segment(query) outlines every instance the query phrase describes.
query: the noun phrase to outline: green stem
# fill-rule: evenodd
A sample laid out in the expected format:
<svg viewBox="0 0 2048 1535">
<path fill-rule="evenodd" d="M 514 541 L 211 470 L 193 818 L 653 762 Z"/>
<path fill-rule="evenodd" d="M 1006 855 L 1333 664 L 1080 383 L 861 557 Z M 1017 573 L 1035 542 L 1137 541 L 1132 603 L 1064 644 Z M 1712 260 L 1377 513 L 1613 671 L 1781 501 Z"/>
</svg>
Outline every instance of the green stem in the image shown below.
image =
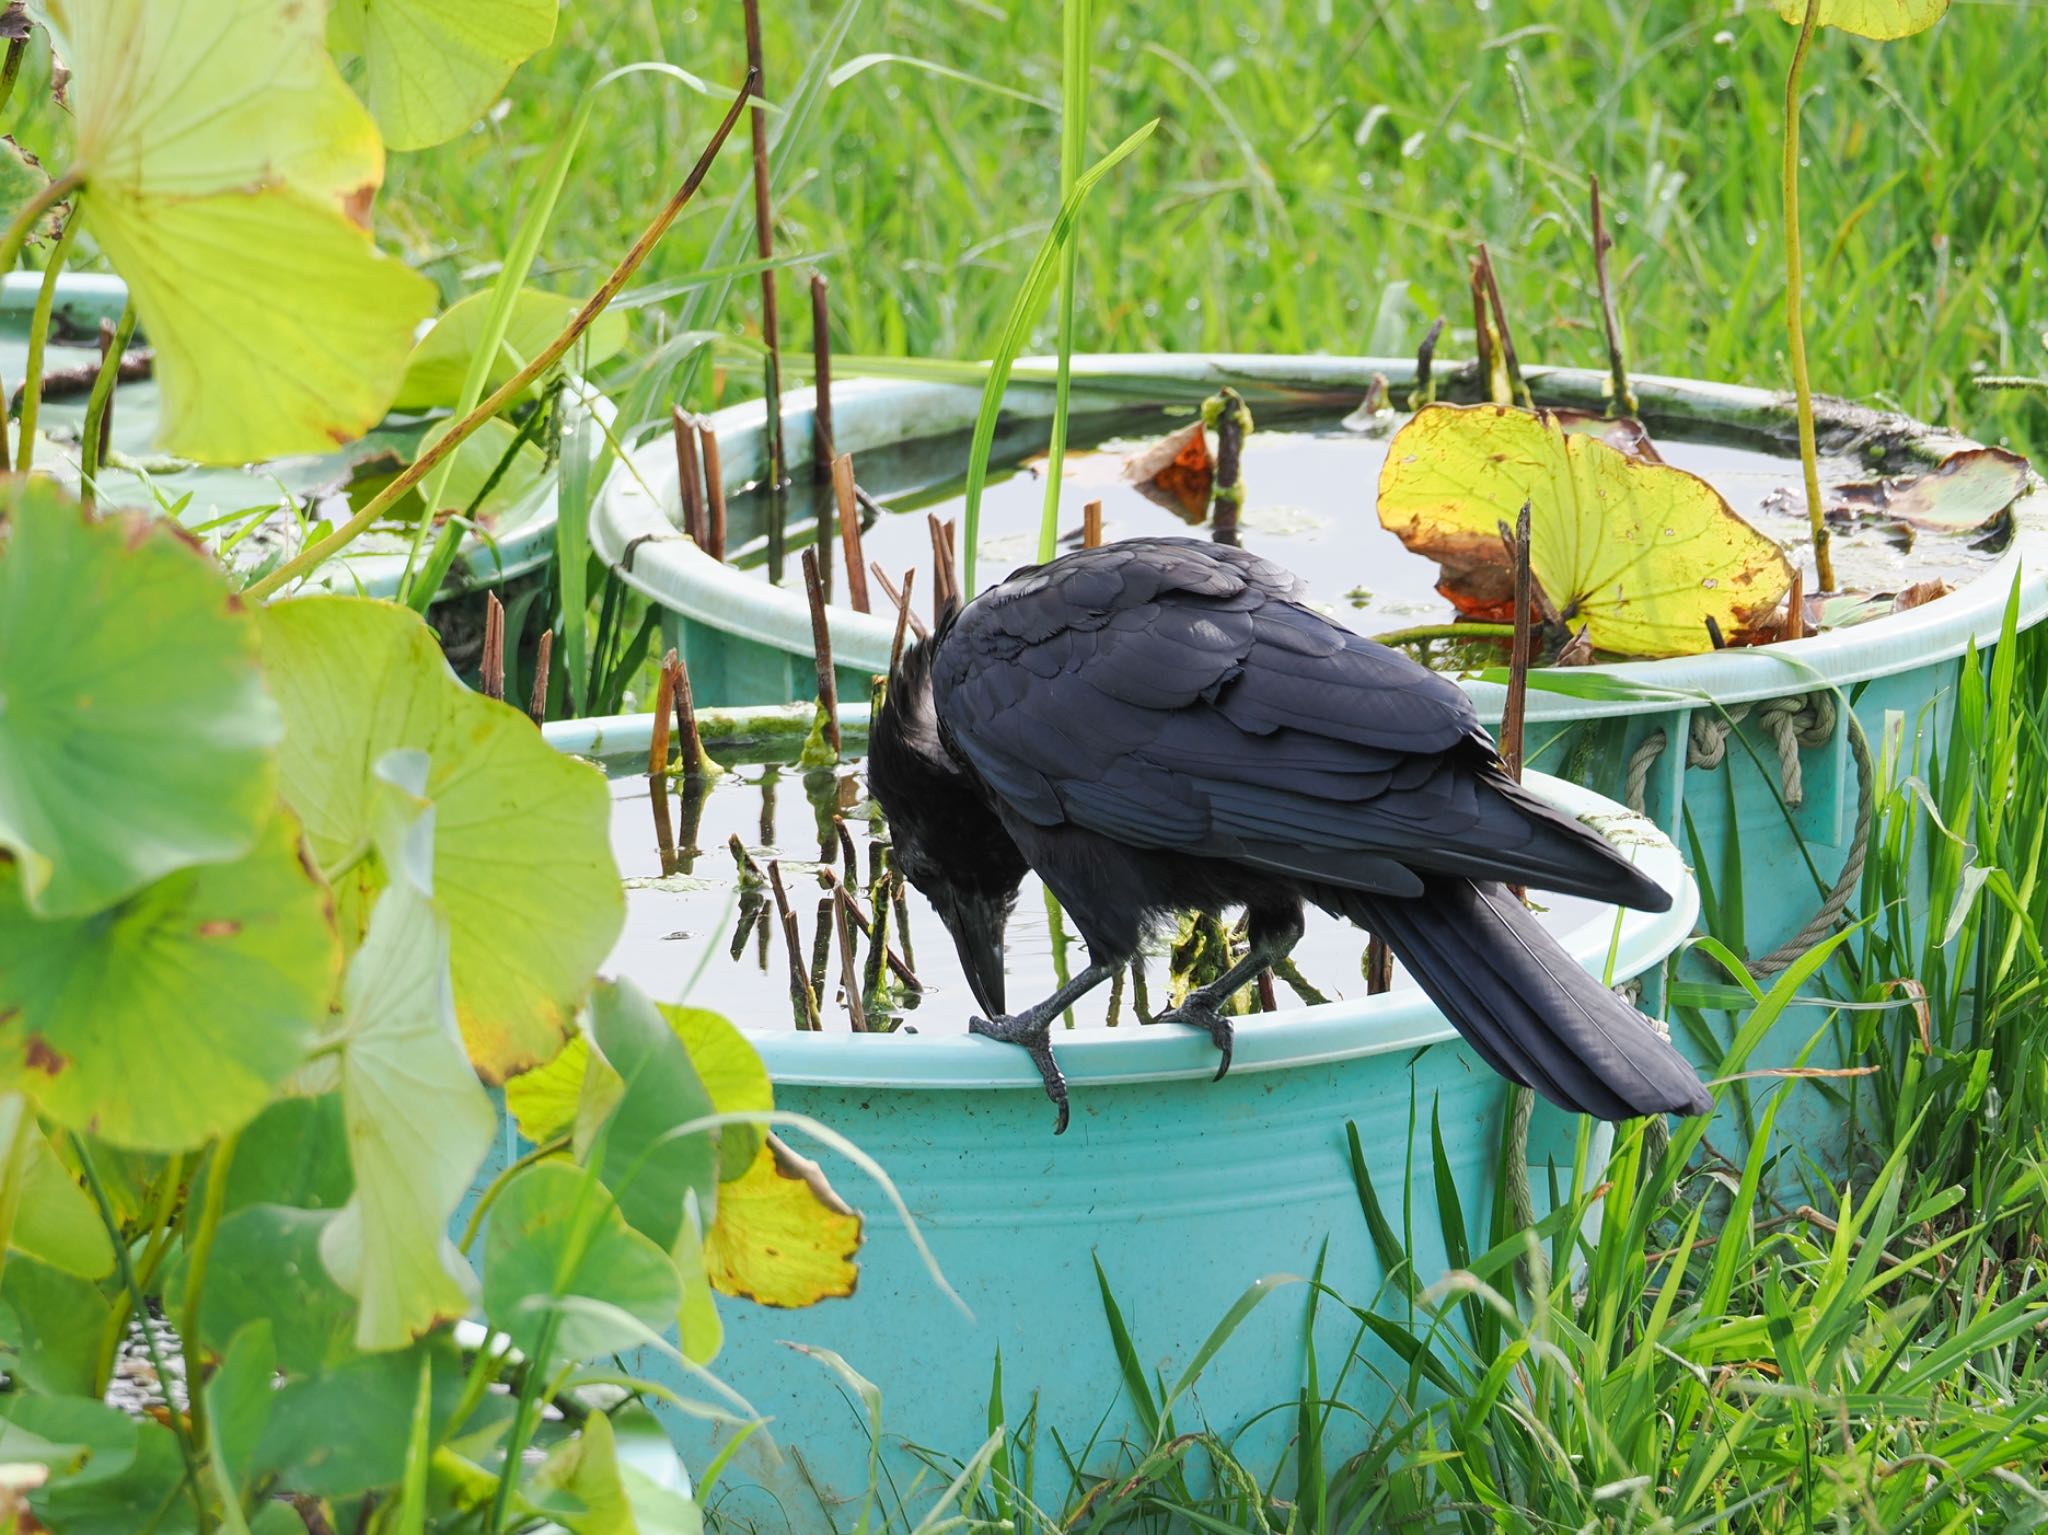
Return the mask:
<svg viewBox="0 0 2048 1535">
<path fill-rule="evenodd" d="M 1061 252 L 1058 295 L 1059 319 L 1054 413 L 1051 425 L 1046 484 L 1037 553 L 1040 563 L 1051 561 L 1057 550 L 1058 519 L 1063 487 L 1063 465 L 1067 445 L 1071 386 L 1071 359 L 1075 341 L 1079 240 L 1070 239 Z M 1062 200 L 1072 194 L 1084 168 L 1088 79 L 1088 48 L 1091 31 L 1091 0 L 1067 0 L 1064 6 L 1061 171 Z"/>
<path fill-rule="evenodd" d="M 224 1207 L 228 1182 L 238 1144 L 238 1132 L 220 1138 L 208 1174 L 199 1223 L 188 1244 L 185 1302 L 178 1326 L 184 1354 L 188 1397 L 194 1442 L 203 1447 L 208 1443 L 208 1421 L 201 1369 L 203 1364 L 200 1333 L 203 1298 L 212 1248 Z"/>
<path fill-rule="evenodd" d="M 1513 640 L 1514 625 L 1507 623 L 1475 622 L 1457 623 L 1413 626 L 1379 633 L 1368 637 L 1378 643 L 1392 645 L 1438 640 L 1476 638 Z"/>
<path fill-rule="evenodd" d="M 496 1199 L 511 1179 L 531 1165 L 568 1149 L 571 1143 L 569 1136 L 560 1136 L 536 1147 L 513 1162 L 491 1180 L 479 1197 L 458 1244 L 459 1249 L 466 1254 L 471 1249 L 485 1216 Z"/>
<path fill-rule="evenodd" d="M 132 296 L 125 303 L 110 346 L 95 377 L 87 407 L 81 451 L 81 499 L 86 510 L 91 512 L 96 496 L 95 483 L 100 467 L 100 440 L 123 358 L 136 326 L 136 312 Z"/>
<path fill-rule="evenodd" d="M 24 37 L 11 40 L 6 51 L 4 63 L 0 63 L 0 110 L 4 108 L 11 99 L 28 45 L 28 38 Z"/>
<path fill-rule="evenodd" d="M 78 222 L 75 208 L 50 253 L 32 315 L 16 456 L 18 472 L 26 476 L 32 467 L 35 437 L 43 385 L 43 362 L 56 283 Z M 0 265 L 0 273 L 9 269 Z"/>
<path fill-rule="evenodd" d="M 165 1396 L 166 1414 L 179 1448 L 201 1535 L 209 1535 L 215 1525 L 204 1497 L 200 1465 L 188 1423 L 169 1399 L 171 1382 L 121 1228 L 82 1137 L 73 1132 L 69 1139 L 111 1244 L 128 1299 L 141 1328 L 152 1365 Z M 188 1376 L 186 1383 L 188 1411 L 200 1394 L 200 1382 Z"/>
<path fill-rule="evenodd" d="M 177 1202 L 184 1175 L 184 1152 L 171 1159 L 164 1173 L 142 1260 L 136 1269 L 137 1289 L 146 1293 L 154 1286 L 163 1255 L 168 1245 L 172 1211 Z M 96 1358 L 94 1379 L 97 1393 L 103 1394 L 110 1377 L 131 1314 L 128 1293 L 123 1291 L 110 1307 Z"/>
<path fill-rule="evenodd" d="M 13 271 L 30 232 L 45 213 L 84 184 L 83 172 L 75 168 L 48 184 L 27 201 L 15 214 L 0 235 L 0 274 Z"/>
<path fill-rule="evenodd" d="M 1796 402 L 1799 445 L 1819 589 L 1828 593 L 1836 589 L 1819 480 L 1814 415 L 1803 325 L 1803 258 L 1801 244 L 1798 187 L 1800 148 L 1800 109 L 1799 78 L 1818 20 L 1822 0 L 1809 0 L 1787 76 L 1782 171 L 1787 283 L 1786 309 L 1789 347 Z"/>
<path fill-rule="evenodd" d="M 527 388 L 555 365 L 628 282 L 695 193 L 749 101 L 753 78 L 751 73 L 688 177 L 631 247 L 613 273 L 564 328 L 540 353 L 422 454 L 375 497 L 325 539 L 308 547 L 244 590 L 245 598 L 259 601 L 323 563 L 366 530 L 487 421 L 524 394 Z"/>
</svg>

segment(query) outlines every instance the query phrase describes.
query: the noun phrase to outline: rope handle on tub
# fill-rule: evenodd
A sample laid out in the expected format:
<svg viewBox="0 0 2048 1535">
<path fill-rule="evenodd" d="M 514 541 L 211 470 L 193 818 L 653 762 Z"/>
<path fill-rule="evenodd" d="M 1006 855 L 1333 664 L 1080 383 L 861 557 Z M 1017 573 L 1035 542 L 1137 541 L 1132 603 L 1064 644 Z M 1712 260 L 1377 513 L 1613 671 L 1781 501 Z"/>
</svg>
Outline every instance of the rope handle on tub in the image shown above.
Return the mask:
<svg viewBox="0 0 2048 1535">
<path fill-rule="evenodd" d="M 1688 732 L 1687 767 L 1712 771 L 1726 760 L 1728 735 L 1752 714 L 1777 747 L 1781 794 L 1787 807 L 1796 808 L 1804 802 L 1800 750 L 1818 748 L 1831 740 L 1839 712 L 1832 692 L 1815 692 L 1732 706 L 1722 713 L 1693 712 Z M 1855 766 L 1858 788 L 1855 830 L 1843 867 L 1812 918 L 1782 945 L 1750 964 L 1753 975 L 1776 975 L 1832 934 L 1861 883 L 1874 813 L 1875 771 L 1866 734 L 1853 711 L 1841 711 Z M 1625 774 L 1625 803 L 1640 814 L 1644 811 L 1648 773 L 1669 742 L 1661 727 L 1647 735 L 1630 758 Z"/>
</svg>

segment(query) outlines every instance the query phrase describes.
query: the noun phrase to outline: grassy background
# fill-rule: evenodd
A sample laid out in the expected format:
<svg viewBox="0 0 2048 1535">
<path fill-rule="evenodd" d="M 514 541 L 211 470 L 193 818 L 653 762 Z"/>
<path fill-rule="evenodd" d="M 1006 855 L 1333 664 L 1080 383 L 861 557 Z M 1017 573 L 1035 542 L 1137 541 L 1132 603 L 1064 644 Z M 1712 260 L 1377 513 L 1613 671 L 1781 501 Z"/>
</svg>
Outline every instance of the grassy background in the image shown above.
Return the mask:
<svg viewBox="0 0 2048 1535">
<path fill-rule="evenodd" d="M 1451 317 L 1453 353 L 1470 353 L 1464 259 L 1476 240 L 1491 244 L 1525 358 L 1596 365 L 1601 360 L 1586 223 L 1585 174 L 1600 174 L 1616 231 L 1623 317 L 1634 367 L 1785 386 L 1778 168 L 1783 77 L 1795 34 L 1768 7 L 1631 0 L 1262 0 L 1208 7 L 1100 0 L 1094 30 L 1090 156 L 1156 114 L 1161 132 L 1097 190 L 1082 227 L 1081 347 L 1407 352 L 1436 313 Z M 1973 373 L 2048 373 L 2048 138 L 2039 82 L 2048 71 L 2048 4 L 1961 2 L 1931 34 L 1887 46 L 1824 32 L 1809 63 L 1804 191 L 1815 387 L 1931 417 L 2026 450 L 2048 443 L 2048 406 L 2039 398 L 1976 391 Z M 985 356 L 1057 200 L 1059 19 L 1055 8 L 983 0 L 856 0 L 837 64 L 883 52 L 961 72 L 955 79 L 900 60 L 873 65 L 832 89 L 777 196 L 778 250 L 807 254 L 833 280 L 833 340 L 842 351 Z M 454 145 L 394 158 L 382 211 L 388 235 L 456 292 L 484 280 L 519 218 L 518 188 L 599 69 L 636 60 L 664 59 L 723 89 L 743 67 L 737 1 L 586 0 L 565 8 L 558 45 L 524 69 L 496 118 Z M 691 158 L 717 112 L 713 100 L 663 76 L 643 73 L 604 87 L 570 193 L 545 246 L 551 284 L 587 290 Z M 769 94 L 785 100 L 844 0 L 771 0 L 764 6 Z M 745 153 L 730 150 L 710 190 L 652 259 L 642 281 L 661 284 L 697 270 L 730 200 L 746 198 Z M 782 277 L 784 345 L 809 345 L 801 267 Z M 745 280 L 718 319 L 758 334 L 757 294 Z M 672 300 L 639 311 L 646 341 L 681 323 Z M 729 394 L 759 388 L 750 367 L 716 385 Z"/>
</svg>

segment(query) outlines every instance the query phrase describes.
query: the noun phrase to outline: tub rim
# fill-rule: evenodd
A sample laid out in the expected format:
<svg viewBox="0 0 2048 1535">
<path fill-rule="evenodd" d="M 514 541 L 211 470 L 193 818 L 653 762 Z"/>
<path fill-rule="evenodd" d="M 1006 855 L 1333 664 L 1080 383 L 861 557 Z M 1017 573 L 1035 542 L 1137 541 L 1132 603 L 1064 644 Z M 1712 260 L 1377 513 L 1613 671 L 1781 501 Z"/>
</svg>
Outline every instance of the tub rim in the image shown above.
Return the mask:
<svg viewBox="0 0 2048 1535">
<path fill-rule="evenodd" d="M 816 1087 L 905 1090 L 1041 1090 L 1039 1075 L 1020 1049 L 969 1034 L 891 1035 L 753 1028 L 735 1020 L 778 1083 Z M 1533 771 L 1527 780 L 1538 793 L 1575 817 L 1590 816 L 1610 838 L 1626 837 L 1640 867 L 1673 896 L 1667 913 L 1622 911 L 1618 941 L 1612 905 L 1557 935 L 1575 961 L 1597 973 L 1614 944 L 1614 981 L 1629 981 L 1660 964 L 1690 936 L 1700 908 L 1697 890 L 1679 851 L 1650 821 L 1591 791 Z M 1255 1016 L 1239 1021 L 1232 1075 L 1292 1070 L 1423 1048 L 1459 1038 L 1456 1030 L 1418 989 L 1287 1010 L 1271 1021 Z M 1211 1079 L 1217 1058 L 1209 1040 L 1191 1030 L 1139 1027 L 1078 1031 L 1054 1042 L 1070 1086 L 1093 1087 Z M 634 715 L 551 722 L 542 731 L 549 745 L 566 754 L 592 758 L 634 755 L 643 762 L 652 732 L 650 715 Z M 767 717 L 787 710 L 706 711 L 714 735 L 729 734 L 735 716 Z M 846 709 L 841 720 L 849 735 L 865 731 L 867 710 Z"/>
<path fill-rule="evenodd" d="M 466 536 L 433 602 L 443 602 L 506 583 L 543 566 L 555 552 L 562 480 L 559 464 L 528 493 L 499 515 L 513 530 L 501 538 L 473 531 Z M 321 591 L 385 598 L 395 597 L 407 557 L 402 552 L 344 552 L 309 571 L 294 593 Z M 118 318 L 127 303 L 128 288 L 119 275 L 69 271 L 59 276 L 53 312 L 79 325 Z M 589 443 L 591 467 L 599 467 L 618 414 L 615 403 L 586 379 L 570 373 L 566 383 L 582 409 L 596 419 L 601 429 Z M 32 311 L 40 289 L 40 272 L 17 272 L 0 279 L 0 313 Z"/>
<path fill-rule="evenodd" d="M 1533 673 L 1527 715 L 1538 722 L 1607 718 L 1708 701 L 1726 705 L 1855 684 L 1949 658 L 1998 639 L 2008 599 L 2017 587 L 2022 630 L 2048 614 L 2048 496 L 2037 473 L 2022 496 L 2012 542 L 1986 570 L 1937 601 L 1846 628 L 1775 645 L 1577 668 L 1567 677 Z M 781 587 L 710 559 L 669 520 L 679 481 L 674 453 L 664 435 L 636 446 L 610 476 L 591 509 L 591 546 L 632 589 L 680 616 L 793 655 L 813 654 L 808 609 L 799 586 Z M 1131 404 L 1130 394 L 1106 392 L 1106 376 L 1141 376 L 1190 385 L 1338 392 L 1362 391 L 1377 373 L 1396 389 L 1413 384 L 1413 359 L 1279 354 L 1100 353 L 1073 358 L 1075 413 Z M 905 420 L 915 416 L 920 437 L 971 427 L 981 386 L 863 376 L 833 385 L 835 446 L 856 453 L 905 440 Z M 1647 374 L 1631 376 L 1645 419 L 1715 419 L 1759 435 L 1791 435 L 1794 417 L 1790 395 L 1753 387 Z M 1982 443 L 1909 418 L 1824 398 L 1815 403 L 1823 447 L 1836 452 L 1879 440 L 1926 465 Z M 766 412 L 756 398 L 714 413 L 727 489 L 737 491 L 759 472 Z M 874 672 L 886 668 L 894 620 L 835 607 L 828 609 L 833 654 L 841 666 Z M 1528 366 L 1523 373 L 1542 404 L 1599 409 L 1605 405 L 1608 374 L 1586 369 Z M 1051 358 L 1020 360 L 1006 394 L 1005 417 L 1043 417 L 1052 411 Z M 813 433 L 812 398 L 805 390 L 783 395 L 783 440 L 803 444 Z M 1499 683 L 1460 677 L 1484 719 L 1498 720 L 1506 690 Z M 1439 361 L 1438 377 L 1449 377 L 1461 365 Z M 1618 696 L 1585 697 L 1589 684 Z"/>
</svg>

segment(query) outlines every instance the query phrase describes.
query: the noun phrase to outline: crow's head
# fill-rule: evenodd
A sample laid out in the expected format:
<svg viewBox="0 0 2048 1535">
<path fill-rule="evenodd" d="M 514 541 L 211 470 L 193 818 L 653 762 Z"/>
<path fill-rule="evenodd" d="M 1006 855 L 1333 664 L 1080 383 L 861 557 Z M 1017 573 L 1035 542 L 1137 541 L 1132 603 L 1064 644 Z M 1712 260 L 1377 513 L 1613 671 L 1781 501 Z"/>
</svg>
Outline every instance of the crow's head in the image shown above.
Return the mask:
<svg viewBox="0 0 2048 1535">
<path fill-rule="evenodd" d="M 1007 922 L 1027 865 L 992 808 L 989 796 L 973 770 L 948 749 L 939 730 L 932 692 L 931 665 L 935 639 L 909 646 L 891 676 L 883 702 L 870 724 L 868 782 L 889 823 L 894 866 L 924 895 L 948 927 L 976 1002 L 993 1018 L 1004 1013 L 1003 943 Z"/>
</svg>

